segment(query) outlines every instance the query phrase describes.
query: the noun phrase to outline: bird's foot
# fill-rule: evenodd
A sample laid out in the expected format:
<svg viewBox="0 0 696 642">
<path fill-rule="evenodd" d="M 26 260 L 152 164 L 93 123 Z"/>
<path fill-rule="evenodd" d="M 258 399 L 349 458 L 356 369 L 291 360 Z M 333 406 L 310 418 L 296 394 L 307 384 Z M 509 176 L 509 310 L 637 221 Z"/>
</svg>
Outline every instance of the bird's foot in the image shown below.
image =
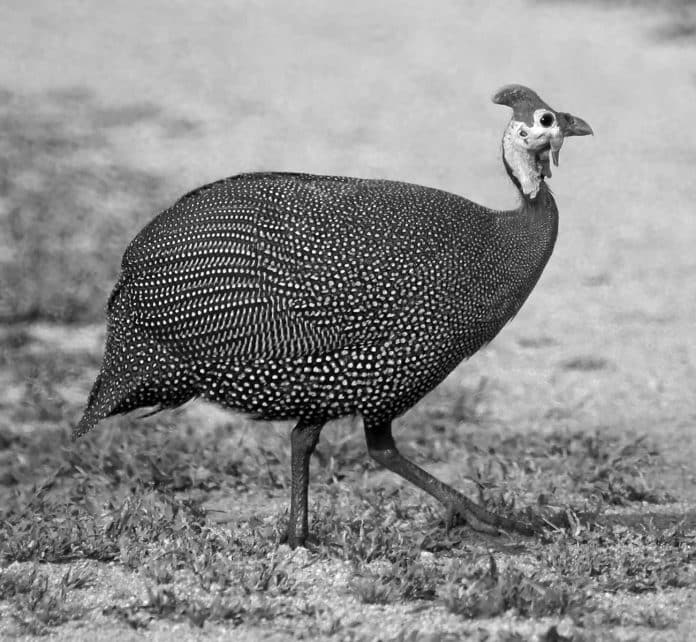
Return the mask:
<svg viewBox="0 0 696 642">
<path fill-rule="evenodd" d="M 293 549 L 304 546 L 306 535 L 304 536 L 295 532 L 295 529 L 291 528 L 291 524 L 289 522 L 286 528 L 282 531 L 278 541 L 279 544 L 286 544 Z"/>
<path fill-rule="evenodd" d="M 493 511 L 464 497 L 462 501 L 454 502 L 447 506 L 446 523 L 448 528 L 454 526 L 458 519 L 462 519 L 473 530 L 491 535 L 498 535 L 506 533 L 516 533 L 527 536 L 532 536 L 540 534 L 549 529 L 569 528 L 573 526 L 572 521 L 567 511 L 535 510 L 528 508 L 522 511 L 516 511 L 508 510 L 509 514 L 503 515 Z"/>
<path fill-rule="evenodd" d="M 461 505 L 447 506 L 445 519 L 446 529 L 448 530 L 454 527 L 458 524 L 464 523 L 474 530 L 483 533 L 496 536 L 501 534 L 501 529 L 492 524 L 478 518 L 467 506 Z"/>
<path fill-rule="evenodd" d="M 287 544 L 291 549 L 295 549 L 299 547 L 312 551 L 320 544 L 316 537 L 312 535 L 305 530 L 300 528 L 292 528 L 292 523 L 290 520 L 282 531 L 278 539 L 278 544 Z"/>
</svg>

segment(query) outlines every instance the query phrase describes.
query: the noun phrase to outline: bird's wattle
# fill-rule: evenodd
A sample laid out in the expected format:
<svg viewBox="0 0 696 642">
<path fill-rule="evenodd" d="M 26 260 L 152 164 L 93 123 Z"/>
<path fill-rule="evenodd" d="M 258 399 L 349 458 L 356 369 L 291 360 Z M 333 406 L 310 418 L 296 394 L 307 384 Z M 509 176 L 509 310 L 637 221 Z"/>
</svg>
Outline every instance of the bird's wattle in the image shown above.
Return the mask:
<svg viewBox="0 0 696 642">
<path fill-rule="evenodd" d="M 536 160 L 540 167 L 540 172 L 543 177 L 551 178 L 552 174 L 550 164 L 550 147 L 536 154 Z"/>
</svg>

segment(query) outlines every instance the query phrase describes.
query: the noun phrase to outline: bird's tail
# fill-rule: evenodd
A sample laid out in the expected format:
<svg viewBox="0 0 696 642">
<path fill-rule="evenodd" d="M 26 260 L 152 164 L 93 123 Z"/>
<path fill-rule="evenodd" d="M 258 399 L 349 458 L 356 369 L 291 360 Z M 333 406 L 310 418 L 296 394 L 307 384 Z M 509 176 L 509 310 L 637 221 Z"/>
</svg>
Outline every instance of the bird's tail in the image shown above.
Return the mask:
<svg viewBox="0 0 696 642">
<path fill-rule="evenodd" d="M 134 375 L 128 371 L 121 355 L 128 353 L 129 347 L 120 350 L 116 338 L 111 332 L 107 332 L 104 356 L 102 366 L 89 394 L 87 404 L 81 419 L 73 430 L 72 435 L 73 441 L 90 431 L 101 419 L 130 410 L 125 404 L 129 394 L 135 390 L 141 381 L 141 375 Z"/>
<path fill-rule="evenodd" d="M 90 431 L 100 420 L 112 414 L 113 408 L 108 402 L 108 398 L 106 388 L 104 384 L 105 375 L 102 371 L 97 377 L 89 395 L 87 406 L 77 426 L 73 429 L 72 436 L 73 441 Z"/>
<path fill-rule="evenodd" d="M 191 382 L 173 388 L 168 385 L 166 371 L 162 369 L 161 364 L 165 363 L 171 368 L 182 371 L 188 368 L 157 344 L 131 341 L 125 346 L 117 346 L 114 338 L 108 335 L 103 365 L 89 395 L 86 408 L 80 420 L 72 433 L 72 439 L 75 440 L 88 432 L 102 419 L 143 407 L 155 407 L 159 409 L 180 405 L 198 394 Z M 141 363 L 141 368 L 135 372 L 129 364 L 133 362 Z M 128 355 L 127 359 L 121 355 Z"/>
</svg>

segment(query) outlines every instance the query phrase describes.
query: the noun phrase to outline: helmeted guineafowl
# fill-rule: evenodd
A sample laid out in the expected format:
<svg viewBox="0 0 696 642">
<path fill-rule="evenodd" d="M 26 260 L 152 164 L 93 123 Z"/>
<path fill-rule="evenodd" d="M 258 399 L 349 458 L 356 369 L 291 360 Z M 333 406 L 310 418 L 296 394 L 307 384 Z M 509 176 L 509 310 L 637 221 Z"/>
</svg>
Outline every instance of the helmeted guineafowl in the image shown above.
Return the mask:
<svg viewBox="0 0 696 642">
<path fill-rule="evenodd" d="M 108 301 L 106 347 L 103 363 L 74 436 L 84 435 L 102 418 L 146 406 L 173 407 L 199 396 L 261 419 L 297 419 L 291 436 L 292 488 L 287 540 L 292 545 L 303 544 L 308 532 L 307 505 L 309 460 L 325 422 L 344 415 L 362 415 L 369 454 L 380 463 L 422 488 L 476 527 L 526 530 L 522 522 L 493 514 L 429 474 L 399 454 L 391 434 L 391 422 L 444 379 L 453 368 L 492 339 L 518 311 L 536 283 L 551 254 L 557 234 L 557 207 L 545 181 L 565 137 L 593 133 L 586 121 L 550 108 L 535 92 L 518 84 L 499 89 L 492 101 L 511 107 L 514 115 L 505 132 L 502 145 L 505 168 L 521 194 L 521 205 L 513 211 L 494 211 L 444 191 L 401 182 L 289 173 L 243 174 L 212 183 L 187 194 L 147 225 L 134 239 L 123 256 L 121 275 Z"/>
</svg>

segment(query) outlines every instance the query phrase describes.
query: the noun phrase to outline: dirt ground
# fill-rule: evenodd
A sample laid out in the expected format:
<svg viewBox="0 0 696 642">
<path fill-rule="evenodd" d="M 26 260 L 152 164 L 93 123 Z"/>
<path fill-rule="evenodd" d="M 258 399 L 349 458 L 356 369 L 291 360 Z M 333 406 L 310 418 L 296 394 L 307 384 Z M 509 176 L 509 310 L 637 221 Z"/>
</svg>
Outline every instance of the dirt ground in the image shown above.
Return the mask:
<svg viewBox="0 0 696 642">
<path fill-rule="evenodd" d="M 696 127 L 696 52 L 694 3 L 455 2 L 197 2 L 37 2 L 0 6 L 0 638 L 103 639 L 567 640 L 690 640 L 696 623 L 696 278 Z M 530 85 L 554 107 L 579 115 L 593 125 L 595 137 L 567 141 L 551 182 L 561 213 L 560 239 L 543 277 L 518 316 L 495 340 L 397 423 L 402 449 L 443 479 L 474 491 L 473 477 L 492 495 L 599 511 L 598 521 L 534 540 L 480 537 L 461 527 L 446 531 L 440 507 L 368 462 L 357 423 L 346 420 L 326 428 L 314 466 L 310 500 L 317 543 L 307 552 L 277 544 L 288 496 L 288 425 L 257 425 L 200 403 L 142 421 L 115 418 L 73 446 L 68 439 L 99 365 L 103 338 L 102 310 L 126 243 L 153 214 L 196 185 L 245 170 L 268 169 L 393 178 L 443 188 L 492 207 L 512 207 L 516 196 L 500 162 L 500 136 L 510 114 L 489 100 L 496 88 L 511 81 Z"/>
</svg>

